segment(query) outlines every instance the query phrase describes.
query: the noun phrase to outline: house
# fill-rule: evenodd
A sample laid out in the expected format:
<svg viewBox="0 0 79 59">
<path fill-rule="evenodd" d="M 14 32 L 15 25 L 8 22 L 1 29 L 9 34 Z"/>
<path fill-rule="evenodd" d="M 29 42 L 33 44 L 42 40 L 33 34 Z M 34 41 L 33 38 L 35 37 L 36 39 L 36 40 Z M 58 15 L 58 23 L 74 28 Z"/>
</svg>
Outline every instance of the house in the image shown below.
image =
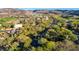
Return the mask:
<svg viewBox="0 0 79 59">
<path fill-rule="evenodd" d="M 47 16 L 44 17 L 46 18 L 44 19 L 49 20 L 49 17 Z"/>
<path fill-rule="evenodd" d="M 20 24 L 15 24 L 14 27 L 16 29 L 20 28 L 24 25 Z"/>
<path fill-rule="evenodd" d="M 1 24 L 0 24 L 1 27 L 3 25 Z"/>
</svg>

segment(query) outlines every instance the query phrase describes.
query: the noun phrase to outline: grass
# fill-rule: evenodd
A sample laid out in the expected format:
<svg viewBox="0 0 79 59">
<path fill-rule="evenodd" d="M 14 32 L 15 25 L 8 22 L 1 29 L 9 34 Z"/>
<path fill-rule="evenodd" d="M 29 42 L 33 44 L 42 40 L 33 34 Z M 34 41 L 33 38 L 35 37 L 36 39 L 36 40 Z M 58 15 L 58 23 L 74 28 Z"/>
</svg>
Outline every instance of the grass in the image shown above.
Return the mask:
<svg viewBox="0 0 79 59">
<path fill-rule="evenodd" d="M 12 20 L 16 20 L 16 18 L 11 17 L 8 17 L 4 18 L 0 18 L 0 23 L 1 23 Z"/>
</svg>

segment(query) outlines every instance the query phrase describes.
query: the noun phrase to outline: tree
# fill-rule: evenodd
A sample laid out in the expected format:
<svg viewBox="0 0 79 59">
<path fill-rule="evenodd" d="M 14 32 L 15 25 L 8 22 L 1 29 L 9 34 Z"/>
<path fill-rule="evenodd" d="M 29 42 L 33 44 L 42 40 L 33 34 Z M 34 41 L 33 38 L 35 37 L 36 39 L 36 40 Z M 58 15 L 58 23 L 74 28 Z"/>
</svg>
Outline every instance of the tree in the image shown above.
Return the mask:
<svg viewBox="0 0 79 59">
<path fill-rule="evenodd" d="M 77 36 L 75 34 L 74 35 L 72 31 L 67 29 L 63 27 L 56 26 L 52 26 L 52 28 L 48 29 L 47 33 L 46 34 L 46 38 L 48 38 L 50 40 L 61 41 L 65 40 L 69 40 L 73 41 L 78 40 Z"/>
<path fill-rule="evenodd" d="M 32 39 L 29 37 L 22 34 L 21 33 L 18 37 L 18 40 L 21 40 L 19 41 L 24 43 L 24 47 L 27 48 L 31 45 Z"/>
<path fill-rule="evenodd" d="M 37 47 L 37 51 L 43 51 L 43 47 Z"/>
<path fill-rule="evenodd" d="M 52 50 L 53 50 L 57 47 L 56 46 L 55 42 L 51 41 L 50 40 L 47 44 L 46 42 L 46 46 L 49 51 Z"/>
<path fill-rule="evenodd" d="M 77 50 L 78 49 L 76 43 L 75 45 L 73 41 L 66 40 L 63 42 L 56 42 L 57 47 L 56 48 L 55 50 L 60 51 L 70 51 Z"/>
<path fill-rule="evenodd" d="M 30 46 L 31 46 L 31 42 L 32 42 L 31 38 L 28 37 L 28 39 L 27 37 L 24 43 L 24 47 L 27 48 Z"/>
<path fill-rule="evenodd" d="M 73 33 L 73 32 L 67 29 L 63 28 L 61 28 L 61 33 L 65 38 L 65 39 L 73 41 L 78 40 L 77 36 L 74 34 Z"/>
<path fill-rule="evenodd" d="M 30 50 L 32 51 L 36 51 L 36 48 L 32 46 Z"/>
<path fill-rule="evenodd" d="M 15 42 L 11 45 L 9 46 L 11 46 L 9 50 L 13 51 L 16 50 L 14 51 L 18 50 L 19 43 L 17 42 Z"/>
<path fill-rule="evenodd" d="M 42 38 L 38 40 L 39 45 L 40 44 L 44 44 L 48 42 L 49 41 L 45 38 Z"/>
</svg>

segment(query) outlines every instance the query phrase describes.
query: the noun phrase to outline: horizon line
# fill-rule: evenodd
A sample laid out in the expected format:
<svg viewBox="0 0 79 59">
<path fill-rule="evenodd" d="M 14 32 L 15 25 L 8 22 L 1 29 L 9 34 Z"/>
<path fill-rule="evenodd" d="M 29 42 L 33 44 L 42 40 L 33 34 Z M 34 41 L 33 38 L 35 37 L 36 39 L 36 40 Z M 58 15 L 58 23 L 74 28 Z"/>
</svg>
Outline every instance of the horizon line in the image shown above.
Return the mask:
<svg viewBox="0 0 79 59">
<path fill-rule="evenodd" d="M 79 8 L 17 8 L 15 9 L 22 10 L 79 10 Z"/>
</svg>

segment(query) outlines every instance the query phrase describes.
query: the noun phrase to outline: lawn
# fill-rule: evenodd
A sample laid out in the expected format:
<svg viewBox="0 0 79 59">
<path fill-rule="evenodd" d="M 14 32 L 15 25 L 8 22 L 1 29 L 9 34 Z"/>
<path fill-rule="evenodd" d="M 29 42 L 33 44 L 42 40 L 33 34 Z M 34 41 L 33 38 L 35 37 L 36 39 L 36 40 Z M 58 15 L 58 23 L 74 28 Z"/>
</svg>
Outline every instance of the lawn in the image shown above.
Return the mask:
<svg viewBox="0 0 79 59">
<path fill-rule="evenodd" d="M 0 23 L 1 23 L 12 20 L 16 20 L 16 18 L 12 17 L 8 17 L 4 18 L 0 18 Z"/>
</svg>

